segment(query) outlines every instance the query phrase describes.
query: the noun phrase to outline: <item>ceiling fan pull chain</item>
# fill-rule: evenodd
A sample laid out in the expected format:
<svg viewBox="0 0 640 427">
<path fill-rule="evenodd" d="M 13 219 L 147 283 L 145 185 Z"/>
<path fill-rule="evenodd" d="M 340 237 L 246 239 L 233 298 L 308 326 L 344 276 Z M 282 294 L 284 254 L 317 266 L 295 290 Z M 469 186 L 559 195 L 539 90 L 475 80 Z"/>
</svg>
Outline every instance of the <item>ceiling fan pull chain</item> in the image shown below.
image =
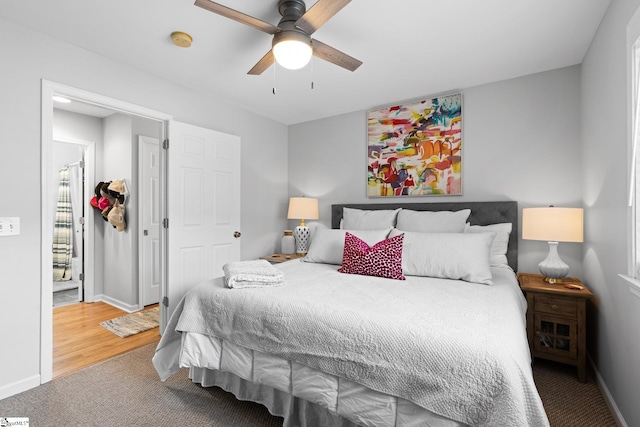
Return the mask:
<svg viewBox="0 0 640 427">
<path fill-rule="evenodd" d="M 311 61 L 311 90 L 315 89 L 314 88 L 314 82 L 313 78 L 314 74 L 314 59 L 312 56 Z"/>
<path fill-rule="evenodd" d="M 273 69 L 273 86 L 272 91 L 273 95 L 276 95 L 276 72 L 277 64 L 274 64 Z"/>
</svg>

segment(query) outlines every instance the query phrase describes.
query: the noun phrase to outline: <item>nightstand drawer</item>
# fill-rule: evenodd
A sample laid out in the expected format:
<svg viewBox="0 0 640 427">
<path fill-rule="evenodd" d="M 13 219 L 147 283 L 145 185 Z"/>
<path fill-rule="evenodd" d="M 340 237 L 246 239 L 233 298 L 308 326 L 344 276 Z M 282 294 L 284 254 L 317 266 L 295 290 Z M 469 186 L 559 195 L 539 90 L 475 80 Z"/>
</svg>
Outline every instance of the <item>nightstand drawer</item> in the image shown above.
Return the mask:
<svg viewBox="0 0 640 427">
<path fill-rule="evenodd" d="M 550 296 L 542 294 L 536 294 L 534 297 L 534 312 L 546 313 L 574 318 L 577 316 L 577 307 L 575 299 L 564 298 L 560 297 Z"/>
</svg>

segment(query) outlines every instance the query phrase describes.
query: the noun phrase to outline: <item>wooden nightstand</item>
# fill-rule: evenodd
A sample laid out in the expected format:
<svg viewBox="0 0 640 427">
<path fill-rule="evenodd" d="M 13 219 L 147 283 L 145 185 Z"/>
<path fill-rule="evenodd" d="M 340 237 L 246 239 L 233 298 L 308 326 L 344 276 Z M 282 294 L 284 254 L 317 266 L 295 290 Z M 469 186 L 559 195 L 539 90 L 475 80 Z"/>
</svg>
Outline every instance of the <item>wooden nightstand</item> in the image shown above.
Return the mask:
<svg viewBox="0 0 640 427">
<path fill-rule="evenodd" d="M 527 315 L 527 335 L 532 356 L 555 361 L 572 365 L 577 367 L 578 379 L 582 382 L 586 382 L 586 301 L 594 296 L 580 280 L 573 278 L 564 278 L 563 283 L 551 284 L 545 282 L 543 276 L 538 274 L 518 273 L 518 278 L 522 291 L 525 292 L 528 306 Z M 581 290 L 569 289 L 564 286 L 569 283 L 583 286 Z"/>
<path fill-rule="evenodd" d="M 264 259 L 272 263 L 279 263 L 287 261 L 304 257 L 307 254 L 293 254 L 289 255 L 281 254 L 274 254 L 267 256 L 261 258 Z"/>
</svg>

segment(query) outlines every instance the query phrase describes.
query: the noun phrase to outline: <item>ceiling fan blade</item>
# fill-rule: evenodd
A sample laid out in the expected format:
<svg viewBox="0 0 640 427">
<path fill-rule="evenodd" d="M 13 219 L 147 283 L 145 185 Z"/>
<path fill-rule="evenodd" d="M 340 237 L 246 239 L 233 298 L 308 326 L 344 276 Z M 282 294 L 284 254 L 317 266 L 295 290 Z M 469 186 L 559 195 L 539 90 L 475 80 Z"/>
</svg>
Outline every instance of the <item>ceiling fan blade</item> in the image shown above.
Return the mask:
<svg viewBox="0 0 640 427">
<path fill-rule="evenodd" d="M 352 0 L 318 0 L 305 14 L 296 21 L 296 26 L 298 27 L 308 34 L 312 34 Z"/>
<path fill-rule="evenodd" d="M 267 54 L 263 56 L 263 58 L 246 74 L 253 75 L 259 75 L 261 74 L 272 65 L 273 65 L 275 61 L 275 57 L 271 49 Z"/>
<path fill-rule="evenodd" d="M 317 57 L 351 71 L 355 71 L 362 63 L 362 62 L 338 50 L 315 39 L 312 39 L 313 55 Z"/>
<path fill-rule="evenodd" d="M 195 5 L 199 7 L 249 26 L 272 35 L 279 31 L 277 27 L 271 24 L 256 18 L 250 16 L 209 0 L 196 0 Z"/>
</svg>

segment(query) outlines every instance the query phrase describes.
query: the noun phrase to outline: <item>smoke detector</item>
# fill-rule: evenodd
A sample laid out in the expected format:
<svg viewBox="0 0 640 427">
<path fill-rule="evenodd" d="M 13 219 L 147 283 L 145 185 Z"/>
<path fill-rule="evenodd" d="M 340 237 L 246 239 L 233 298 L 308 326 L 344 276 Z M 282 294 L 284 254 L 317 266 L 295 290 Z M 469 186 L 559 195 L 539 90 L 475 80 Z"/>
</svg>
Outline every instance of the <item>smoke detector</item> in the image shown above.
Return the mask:
<svg viewBox="0 0 640 427">
<path fill-rule="evenodd" d="M 175 31 L 171 33 L 171 39 L 173 43 L 177 46 L 184 48 L 187 48 L 191 46 L 193 38 L 188 34 L 180 31 Z"/>
</svg>

